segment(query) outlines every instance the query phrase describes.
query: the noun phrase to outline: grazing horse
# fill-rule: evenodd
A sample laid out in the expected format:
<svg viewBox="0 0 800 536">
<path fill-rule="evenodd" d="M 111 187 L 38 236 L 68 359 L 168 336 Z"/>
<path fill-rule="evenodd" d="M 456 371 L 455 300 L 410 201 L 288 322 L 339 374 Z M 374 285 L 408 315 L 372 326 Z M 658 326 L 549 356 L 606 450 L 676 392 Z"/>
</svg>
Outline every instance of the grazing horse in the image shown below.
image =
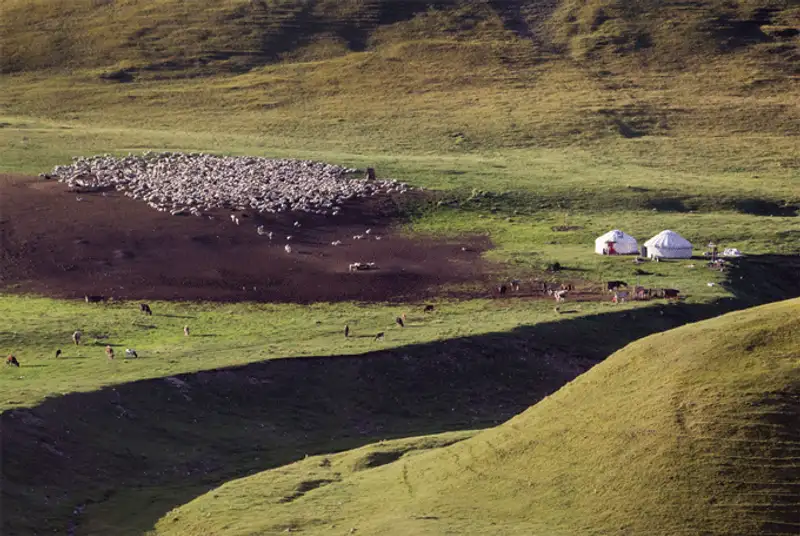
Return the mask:
<svg viewBox="0 0 800 536">
<path fill-rule="evenodd" d="M 11 354 L 7 357 L 6 361 L 6 365 L 13 365 L 17 367 L 21 366 L 20 365 L 19 362 L 16 357 L 12 354 Z"/>
<path fill-rule="evenodd" d="M 384 332 L 381 332 L 377 333 L 374 339 L 375 341 L 384 339 Z"/>
<path fill-rule="evenodd" d="M 395 320 L 396 324 L 397 324 L 401 327 L 404 327 L 404 323 L 403 318 L 399 317 L 398 316 Z"/>
<path fill-rule="evenodd" d="M 152 311 L 149 305 L 150 304 L 142 303 L 140 305 L 140 311 L 148 315 L 152 315 Z"/>
<path fill-rule="evenodd" d="M 105 352 L 108 358 L 112 360 L 114 359 L 114 353 L 113 348 L 109 345 L 107 345 L 105 349 Z"/>
<path fill-rule="evenodd" d="M 424 306 L 423 312 L 433 312 L 434 310 L 434 306 L 429 304 Z"/>
</svg>

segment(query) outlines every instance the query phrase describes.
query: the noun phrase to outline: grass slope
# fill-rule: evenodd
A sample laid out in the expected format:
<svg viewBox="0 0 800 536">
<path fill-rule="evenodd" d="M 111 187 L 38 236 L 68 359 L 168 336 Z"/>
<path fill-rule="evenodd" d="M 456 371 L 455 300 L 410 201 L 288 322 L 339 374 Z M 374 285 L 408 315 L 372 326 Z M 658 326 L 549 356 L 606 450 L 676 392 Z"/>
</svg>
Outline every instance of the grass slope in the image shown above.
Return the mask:
<svg viewBox="0 0 800 536">
<path fill-rule="evenodd" d="M 511 421 L 448 447 L 405 455 L 407 444 L 387 444 L 330 457 L 308 459 L 297 464 L 230 483 L 166 515 L 157 527 L 157 534 L 275 534 L 296 530 L 308 534 L 350 533 L 369 534 L 739 534 L 794 534 L 800 529 L 800 496 L 796 485 L 800 476 L 800 406 L 800 301 L 792 300 L 734 313 L 645 338 L 630 345 Z"/>
</svg>

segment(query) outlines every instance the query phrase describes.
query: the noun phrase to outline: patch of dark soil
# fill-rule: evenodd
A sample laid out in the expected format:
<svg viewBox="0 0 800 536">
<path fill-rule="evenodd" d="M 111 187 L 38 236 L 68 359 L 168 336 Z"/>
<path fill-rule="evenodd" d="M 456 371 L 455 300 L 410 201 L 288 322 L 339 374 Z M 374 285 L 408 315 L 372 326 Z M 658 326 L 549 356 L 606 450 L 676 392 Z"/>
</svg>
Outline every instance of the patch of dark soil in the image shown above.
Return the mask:
<svg viewBox="0 0 800 536">
<path fill-rule="evenodd" d="M 555 232 L 565 232 L 579 230 L 583 229 L 585 227 L 579 226 L 561 225 L 563 226 L 554 226 L 550 228 Z"/>
<path fill-rule="evenodd" d="M 796 217 L 800 207 L 793 205 L 780 204 L 776 202 L 755 198 L 736 200 L 735 206 L 736 210 L 742 213 L 759 216 L 769 216 L 792 217 Z"/>
<path fill-rule="evenodd" d="M 354 466 L 354 470 L 358 471 L 361 470 L 369 469 L 392 463 L 402 457 L 404 453 L 401 451 L 393 451 L 389 452 L 375 451 L 376 452 L 371 452 L 358 460 Z"/>
<path fill-rule="evenodd" d="M 768 302 L 800 297 L 800 255 L 748 255 L 746 256 L 727 260 L 729 265 L 725 286 L 739 299 L 755 305 Z"/>
<path fill-rule="evenodd" d="M 22 292 L 69 298 L 98 295 L 119 299 L 160 299 L 287 302 L 412 300 L 442 294 L 442 288 L 474 283 L 488 290 L 490 266 L 481 259 L 481 253 L 490 247 L 487 237 L 464 237 L 457 240 L 411 239 L 392 231 L 413 199 L 385 197 L 350 203 L 336 218 L 304 214 L 266 215 L 237 211 L 241 225 L 236 225 L 223 210 L 207 216 L 171 216 L 115 192 L 73 194 L 63 184 L 31 178 L 0 176 L 0 285 Z M 348 272 L 350 262 L 374 262 L 378 269 L 355 273 Z M 260 225 L 273 234 L 272 241 L 256 232 Z M 290 255 L 284 249 L 287 244 L 293 249 Z"/>
</svg>

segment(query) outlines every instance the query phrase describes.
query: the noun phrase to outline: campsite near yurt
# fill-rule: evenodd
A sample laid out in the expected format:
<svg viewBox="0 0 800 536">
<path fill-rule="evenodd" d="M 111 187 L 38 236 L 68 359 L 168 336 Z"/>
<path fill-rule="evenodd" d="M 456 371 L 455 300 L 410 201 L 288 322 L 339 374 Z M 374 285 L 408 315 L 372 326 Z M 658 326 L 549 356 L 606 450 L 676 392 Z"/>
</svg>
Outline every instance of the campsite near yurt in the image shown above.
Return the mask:
<svg viewBox="0 0 800 536">
<path fill-rule="evenodd" d="M 5 536 L 251 536 L 731 535 L 794 534 L 800 526 L 798 301 L 800 294 L 800 86 L 797 82 L 800 26 L 797 1 L 782 0 L 1 0 L 0 5 L 0 356 L 0 535 Z"/>
</svg>

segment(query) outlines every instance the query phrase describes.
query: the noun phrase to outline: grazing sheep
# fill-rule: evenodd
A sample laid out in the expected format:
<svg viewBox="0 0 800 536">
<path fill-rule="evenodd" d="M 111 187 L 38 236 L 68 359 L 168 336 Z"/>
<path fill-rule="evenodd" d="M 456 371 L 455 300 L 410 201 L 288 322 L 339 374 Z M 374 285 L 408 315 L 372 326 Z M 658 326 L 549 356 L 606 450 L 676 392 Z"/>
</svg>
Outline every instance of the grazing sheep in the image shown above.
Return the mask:
<svg viewBox="0 0 800 536">
<path fill-rule="evenodd" d="M 384 332 L 381 332 L 377 333 L 374 339 L 375 341 L 379 340 L 383 340 L 385 335 Z"/>
<path fill-rule="evenodd" d="M 12 354 L 11 354 L 7 357 L 6 361 L 6 365 L 13 365 L 17 367 L 21 366 L 20 365 L 19 362 L 16 357 Z"/>
<path fill-rule="evenodd" d="M 82 335 L 81 331 L 77 330 L 72 335 L 72 339 L 75 345 L 79 345 Z"/>
<path fill-rule="evenodd" d="M 257 233 L 259 236 L 263 236 L 267 234 L 267 233 L 264 226 L 263 225 L 259 225 L 257 228 Z"/>
<path fill-rule="evenodd" d="M 286 241 L 291 241 L 293 239 L 293 235 L 287 235 L 286 237 Z"/>
<path fill-rule="evenodd" d="M 125 357 L 128 358 L 138 358 L 138 356 L 137 352 L 133 349 L 127 348 L 125 351 Z"/>
<path fill-rule="evenodd" d="M 331 245 L 334 246 L 338 246 L 342 244 L 343 243 L 339 240 L 338 240 L 331 242 Z"/>
<path fill-rule="evenodd" d="M 55 355 L 56 358 L 60 357 L 61 353 L 62 355 L 62 351 L 61 349 L 57 349 Z"/>
<path fill-rule="evenodd" d="M 402 318 L 400 317 L 396 317 L 395 321 L 397 325 L 399 325 L 401 328 L 404 327 L 404 322 Z"/>
<path fill-rule="evenodd" d="M 184 335 L 184 336 L 188 337 L 190 334 L 190 330 L 188 325 L 185 325 L 183 329 Z"/>
<path fill-rule="evenodd" d="M 372 234 L 370 233 L 372 232 L 371 227 L 369 230 L 368 228 L 365 232 L 366 235 Z"/>
<path fill-rule="evenodd" d="M 105 352 L 108 358 L 112 360 L 114 359 L 114 352 L 113 348 L 109 345 L 108 344 L 105 348 Z"/>
<path fill-rule="evenodd" d="M 292 253 L 292 249 L 290 245 L 286 244 L 284 248 L 287 254 L 291 254 Z"/>
<path fill-rule="evenodd" d="M 149 316 L 151 316 L 152 315 L 152 311 L 148 303 L 141 303 L 140 306 L 140 311 L 144 313 Z"/>
<path fill-rule="evenodd" d="M 301 225 L 299 221 L 295 221 L 293 224 L 294 227 L 297 228 L 301 227 Z"/>
<path fill-rule="evenodd" d="M 363 235 L 354 235 L 352 238 L 355 240 L 362 240 L 366 237 Z"/>
<path fill-rule="evenodd" d="M 373 262 L 366 263 L 362 262 L 357 262 L 349 264 L 348 268 L 350 272 L 357 271 L 362 271 L 378 269 L 377 268 L 376 264 Z"/>
</svg>

